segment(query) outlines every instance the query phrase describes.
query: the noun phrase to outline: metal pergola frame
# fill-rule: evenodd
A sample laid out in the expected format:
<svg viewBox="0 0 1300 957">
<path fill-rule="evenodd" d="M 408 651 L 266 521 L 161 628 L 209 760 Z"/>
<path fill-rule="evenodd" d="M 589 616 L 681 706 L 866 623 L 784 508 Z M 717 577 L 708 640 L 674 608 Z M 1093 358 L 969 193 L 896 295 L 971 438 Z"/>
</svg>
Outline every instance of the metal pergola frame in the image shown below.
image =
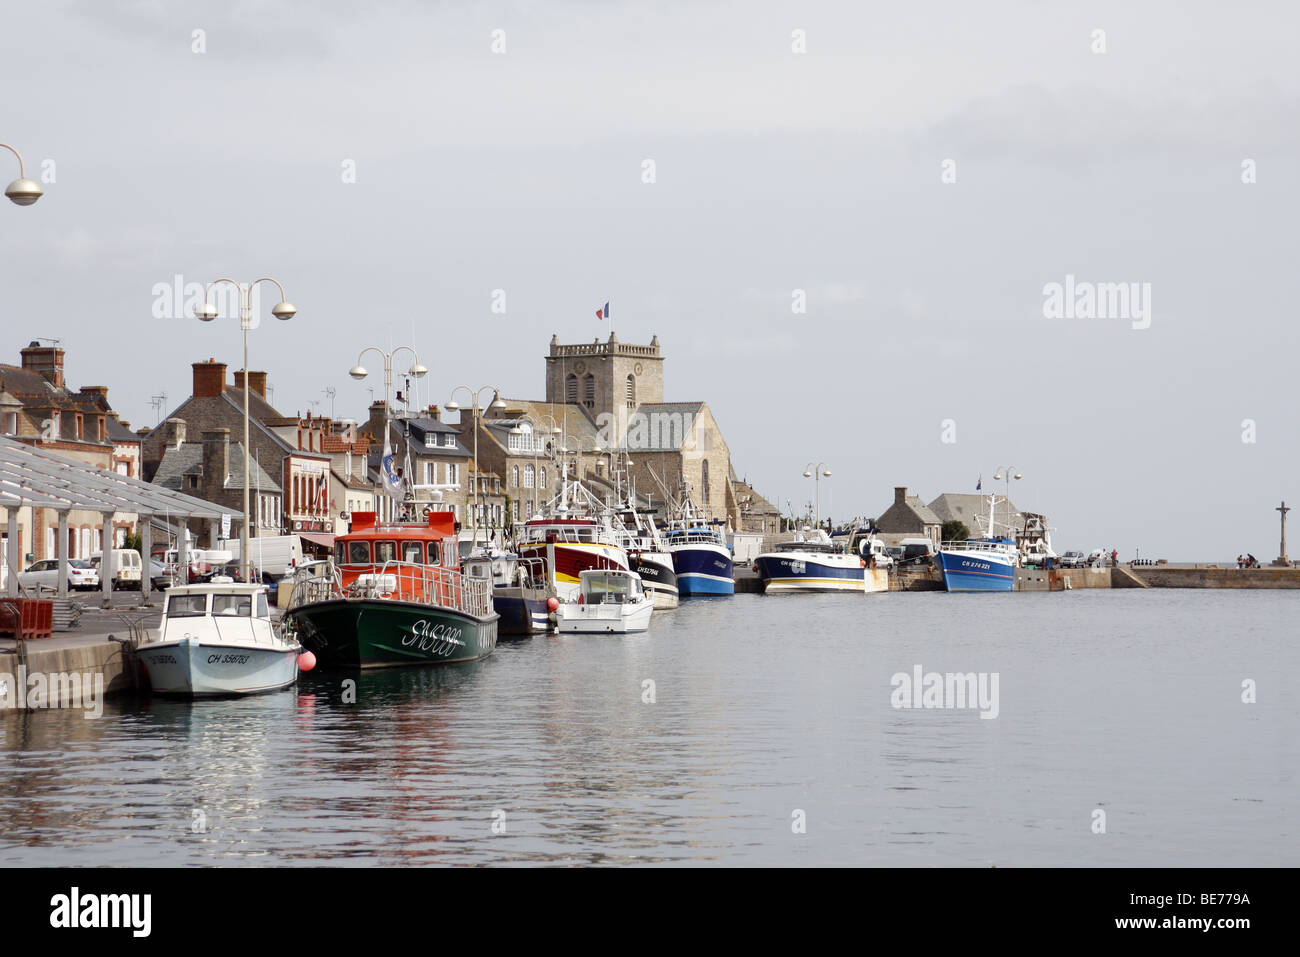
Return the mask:
<svg viewBox="0 0 1300 957">
<path fill-rule="evenodd" d="M 152 526 L 159 518 L 170 530 L 172 518 L 180 520 L 181 529 L 189 519 L 205 519 L 213 523 L 228 515 L 232 523 L 242 523 L 242 512 L 46 451 L 39 446 L 0 436 L 0 508 L 5 510 L 9 531 L 5 561 L 8 568 L 8 595 L 18 596 L 19 550 L 17 512 L 24 507 L 51 509 L 60 516 L 54 557 L 58 559 L 58 596 L 67 597 L 66 551 L 69 513 L 74 510 L 97 511 L 105 518 L 102 537 L 101 588 L 107 602 L 110 597 L 115 573 L 111 524 L 113 516 L 123 512 L 138 516 L 142 545 L 141 603 L 147 603 L 151 589 L 150 558 Z M 186 535 L 177 533 L 178 567 L 185 567 L 187 560 Z M 31 524 L 34 539 L 35 520 Z"/>
</svg>

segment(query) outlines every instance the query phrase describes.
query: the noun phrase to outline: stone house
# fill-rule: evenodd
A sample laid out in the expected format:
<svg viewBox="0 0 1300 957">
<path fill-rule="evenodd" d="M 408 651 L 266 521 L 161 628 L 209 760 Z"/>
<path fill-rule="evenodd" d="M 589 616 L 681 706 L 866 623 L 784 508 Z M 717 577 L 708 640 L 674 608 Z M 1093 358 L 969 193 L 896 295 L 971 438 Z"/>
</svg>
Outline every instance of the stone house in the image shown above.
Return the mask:
<svg viewBox="0 0 1300 957">
<path fill-rule="evenodd" d="M 904 537 L 924 537 L 929 539 L 937 549 L 941 542 L 941 530 L 942 522 L 919 496 L 907 495 L 907 487 L 895 487 L 894 503 L 875 520 L 880 539 L 888 544 L 895 544 Z"/>
</svg>

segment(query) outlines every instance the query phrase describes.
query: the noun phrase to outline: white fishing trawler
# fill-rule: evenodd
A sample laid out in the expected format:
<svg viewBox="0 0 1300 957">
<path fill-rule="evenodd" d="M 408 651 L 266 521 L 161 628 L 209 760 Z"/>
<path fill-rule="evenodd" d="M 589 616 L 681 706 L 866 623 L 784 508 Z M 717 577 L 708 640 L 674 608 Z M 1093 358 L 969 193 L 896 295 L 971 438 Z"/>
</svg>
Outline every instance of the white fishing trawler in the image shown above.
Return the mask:
<svg viewBox="0 0 1300 957">
<path fill-rule="evenodd" d="M 621 569 L 589 569 L 580 572 L 580 591 L 577 601 L 560 604 L 557 610 L 558 629 L 561 634 L 584 633 L 619 634 L 647 631 L 653 611 L 653 602 L 645 592 L 640 578 L 636 573 Z"/>
<path fill-rule="evenodd" d="M 239 696 L 275 691 L 292 685 L 297 680 L 300 644 L 276 628 L 271 618 L 266 587 L 259 584 L 224 583 L 173 587 L 166 591 L 162 620 L 156 635 L 147 636 L 135 651 L 147 671 L 154 693 L 191 697 Z"/>
</svg>

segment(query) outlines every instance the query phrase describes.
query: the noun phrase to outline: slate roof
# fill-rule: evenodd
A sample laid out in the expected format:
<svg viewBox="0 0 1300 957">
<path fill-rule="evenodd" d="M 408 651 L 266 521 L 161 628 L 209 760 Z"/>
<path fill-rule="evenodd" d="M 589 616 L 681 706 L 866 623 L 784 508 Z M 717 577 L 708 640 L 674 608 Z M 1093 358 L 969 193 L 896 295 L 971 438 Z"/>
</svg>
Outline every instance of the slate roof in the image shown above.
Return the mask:
<svg viewBox="0 0 1300 957">
<path fill-rule="evenodd" d="M 952 520 L 962 521 L 975 534 L 986 534 L 988 530 L 983 527 L 987 523 L 988 507 L 988 498 L 986 494 L 970 493 L 944 493 L 930 503 L 930 508 L 941 522 Z M 994 508 L 994 520 L 998 524 L 997 533 L 1005 533 L 1008 526 L 1015 528 L 1023 527 L 1023 516 L 1013 503 L 1000 497 Z"/>
<path fill-rule="evenodd" d="M 187 491 L 183 486 L 183 477 L 190 475 L 202 475 L 203 443 L 187 442 L 178 447 L 172 446 L 166 448 L 153 479 L 153 483 L 174 491 Z M 229 446 L 229 473 L 222 484 L 225 489 L 242 489 L 244 456 L 242 443 L 231 442 Z M 249 488 L 255 491 L 259 489 L 264 493 L 279 494 L 282 490 L 277 483 L 256 460 L 250 462 Z"/>
</svg>

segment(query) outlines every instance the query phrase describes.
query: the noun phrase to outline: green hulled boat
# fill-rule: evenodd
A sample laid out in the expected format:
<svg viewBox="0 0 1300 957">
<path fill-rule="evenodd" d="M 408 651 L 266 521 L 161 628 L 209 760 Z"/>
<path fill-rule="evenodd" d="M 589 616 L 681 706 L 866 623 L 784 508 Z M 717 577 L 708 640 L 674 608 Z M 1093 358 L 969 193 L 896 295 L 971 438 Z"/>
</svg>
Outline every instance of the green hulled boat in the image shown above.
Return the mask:
<svg viewBox="0 0 1300 957">
<path fill-rule="evenodd" d="M 374 513 L 357 512 L 350 532 L 336 539 L 334 561 L 303 570 L 298 577 L 284 618 L 301 644 L 315 655 L 320 668 L 358 669 L 465 662 L 491 655 L 497 644 L 499 616 L 493 611 L 490 579 L 466 578 L 461 572 L 451 512 L 431 512 L 426 523 L 378 524 Z"/>
</svg>

